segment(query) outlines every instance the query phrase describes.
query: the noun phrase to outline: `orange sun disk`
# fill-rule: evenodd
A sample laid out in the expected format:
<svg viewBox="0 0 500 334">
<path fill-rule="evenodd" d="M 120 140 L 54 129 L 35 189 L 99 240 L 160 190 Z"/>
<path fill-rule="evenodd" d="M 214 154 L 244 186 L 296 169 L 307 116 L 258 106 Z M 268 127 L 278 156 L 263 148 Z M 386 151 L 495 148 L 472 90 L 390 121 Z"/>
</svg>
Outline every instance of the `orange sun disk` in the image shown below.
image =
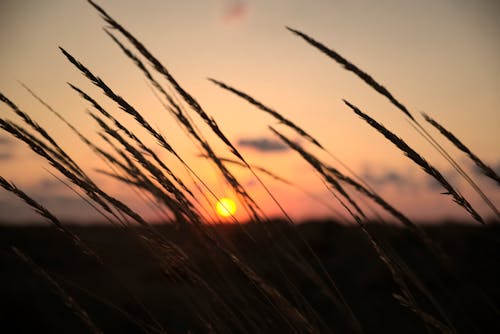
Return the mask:
<svg viewBox="0 0 500 334">
<path fill-rule="evenodd" d="M 231 216 L 235 213 L 237 208 L 234 200 L 230 198 L 221 198 L 216 204 L 215 208 L 218 215 L 222 217 L 227 217 Z"/>
</svg>

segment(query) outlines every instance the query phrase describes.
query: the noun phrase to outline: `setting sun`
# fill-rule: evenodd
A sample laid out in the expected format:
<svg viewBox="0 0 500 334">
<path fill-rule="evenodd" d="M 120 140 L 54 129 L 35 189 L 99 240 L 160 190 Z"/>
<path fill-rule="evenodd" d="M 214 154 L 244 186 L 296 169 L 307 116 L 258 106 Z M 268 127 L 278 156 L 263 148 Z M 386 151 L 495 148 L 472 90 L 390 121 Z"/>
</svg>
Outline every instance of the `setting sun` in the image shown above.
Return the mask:
<svg viewBox="0 0 500 334">
<path fill-rule="evenodd" d="M 229 198 L 222 198 L 217 202 L 216 206 L 216 210 L 218 214 L 222 217 L 227 217 L 233 215 L 236 211 L 237 207 L 235 201 Z"/>
</svg>

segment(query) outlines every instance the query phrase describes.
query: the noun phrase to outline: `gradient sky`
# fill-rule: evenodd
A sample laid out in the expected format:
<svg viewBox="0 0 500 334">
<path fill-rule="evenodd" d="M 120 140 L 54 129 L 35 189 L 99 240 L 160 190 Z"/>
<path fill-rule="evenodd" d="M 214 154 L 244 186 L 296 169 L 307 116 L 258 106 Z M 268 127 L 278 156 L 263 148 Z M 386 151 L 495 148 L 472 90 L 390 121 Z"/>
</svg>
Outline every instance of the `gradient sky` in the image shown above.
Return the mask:
<svg viewBox="0 0 500 334">
<path fill-rule="evenodd" d="M 475 194 L 409 125 L 401 113 L 356 77 L 285 29 L 287 25 L 304 32 L 334 49 L 366 71 L 384 85 L 415 114 L 427 112 L 454 133 L 480 157 L 498 171 L 500 167 L 500 21 L 500 6 L 497 1 L 411 0 L 376 1 L 340 0 L 307 1 L 293 0 L 266 1 L 210 0 L 204 1 L 132 0 L 100 0 L 99 4 L 143 42 L 169 69 L 176 78 L 216 120 L 227 137 L 237 145 L 248 160 L 296 183 L 315 195 L 338 206 L 315 174 L 297 155 L 278 144 L 267 128 L 271 124 L 296 139 L 296 135 L 280 126 L 270 117 L 206 80 L 213 77 L 243 90 L 300 125 L 358 173 L 393 204 L 414 219 L 468 218 L 428 177 L 382 137 L 352 113 L 341 101 L 345 98 L 398 134 L 446 175 L 486 218 L 492 214 Z M 88 106 L 65 83 L 71 82 L 88 91 L 117 115 L 118 111 L 71 66 L 58 50 L 61 45 L 98 75 L 146 116 L 212 187 L 219 196 L 231 196 L 230 190 L 207 162 L 197 157 L 198 151 L 159 104 L 140 73 L 102 31 L 104 24 L 95 11 L 84 0 L 1 0 L 0 5 L 0 90 L 49 131 L 64 148 L 110 192 L 122 198 L 153 220 L 154 215 L 124 187 L 92 170 L 103 165 L 71 132 L 28 94 L 17 82 L 24 82 L 88 136 L 98 142 L 95 125 L 84 112 Z M 0 136 L 0 173 L 39 200 L 61 217 L 80 221 L 93 219 L 96 215 L 50 174 L 48 165 L 3 132 Z M 327 216 L 330 211 L 301 192 L 263 176 L 265 182 L 290 214 L 297 219 Z M 0 190 L 0 221 L 19 221 L 36 217 L 20 201 Z M 278 214 L 277 208 L 251 175 L 236 168 L 230 168 L 270 215 Z M 496 205 L 500 203 L 499 187 L 476 173 L 465 156 L 442 140 L 445 147 L 467 169 Z M 230 156 L 205 127 L 201 126 L 221 155 Z M 159 149 L 158 153 L 184 177 L 183 171 L 169 155 Z M 0 105 L 1 117 L 21 122 L 5 105 Z M 305 145 L 327 161 L 332 160 L 302 141 Z M 122 117 L 125 123 L 135 130 L 130 118 Z"/>
</svg>

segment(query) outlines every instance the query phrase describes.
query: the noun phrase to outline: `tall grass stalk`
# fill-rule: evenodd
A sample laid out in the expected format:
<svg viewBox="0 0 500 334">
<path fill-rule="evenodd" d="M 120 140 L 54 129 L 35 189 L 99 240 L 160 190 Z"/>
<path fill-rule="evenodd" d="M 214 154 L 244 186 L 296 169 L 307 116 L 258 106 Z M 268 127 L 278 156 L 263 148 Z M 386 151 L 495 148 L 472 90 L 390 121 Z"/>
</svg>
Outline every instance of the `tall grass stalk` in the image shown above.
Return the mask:
<svg viewBox="0 0 500 334">
<path fill-rule="evenodd" d="M 364 113 L 358 108 L 344 99 L 344 103 L 354 111 L 359 116 L 395 145 L 397 147 L 411 160 L 422 168 L 426 173 L 430 175 L 445 188 L 448 194 L 452 196 L 454 202 L 463 208 L 477 221 L 482 224 L 484 224 L 482 217 L 478 214 L 470 204 L 446 179 L 443 175 L 400 138 L 392 132 L 387 129 L 375 120 Z"/>
<path fill-rule="evenodd" d="M 242 156 L 221 131 L 214 119 L 210 117 L 206 113 L 194 98 L 182 88 L 165 67 L 129 32 L 113 19 L 101 8 L 91 1 L 89 1 L 101 14 L 107 23 L 120 32 L 149 62 L 154 69 L 165 77 L 175 90 L 184 100 L 209 126 L 212 130 L 226 145 L 235 156 L 243 162 L 270 196 L 290 223 L 294 226 L 293 222 L 286 212 L 255 172 Z M 262 211 L 239 183 L 218 159 L 216 155 L 208 144 L 195 129 L 190 122 L 164 90 L 159 90 L 176 109 L 175 115 L 184 126 L 189 133 L 195 138 L 204 149 L 206 154 L 216 165 L 226 180 L 241 197 L 245 206 L 250 212 L 253 219 L 257 221 L 263 221 L 262 216 Z M 116 39 L 112 37 L 122 50 L 141 70 L 152 83 L 155 88 L 159 86 L 139 60 Z M 338 291 L 329 275 L 319 261 L 317 261 L 335 291 Z M 87 75 L 93 81 L 92 77 Z M 348 313 L 353 314 L 349 310 Z M 306 247 L 309 247 L 306 242 Z"/>
<path fill-rule="evenodd" d="M 429 315 L 422 311 L 417 302 L 413 294 L 410 290 L 406 281 L 405 276 L 412 282 L 416 282 L 416 275 L 409 276 L 401 268 L 384 249 L 381 242 L 366 228 L 366 224 L 360 216 L 353 212 L 339 196 L 332 192 L 336 199 L 341 205 L 354 219 L 363 232 L 381 260 L 390 272 L 394 281 L 404 295 L 412 310 L 417 310 L 416 314 L 427 324 L 429 321 L 424 315 Z M 302 149 L 299 145 L 293 142 L 270 126 L 270 130 L 275 134 L 289 146 L 301 155 L 316 171 L 320 173 L 329 184 L 333 185 L 336 190 L 343 195 L 335 185 L 340 185 L 333 177 L 322 168 L 322 164 L 319 160 Z M 443 309 L 432 296 L 425 293 L 429 290 L 424 288 L 422 282 L 416 285 L 427 297 L 431 302 L 437 306 L 436 308 L 441 311 Z M 446 320 L 448 317 L 443 313 L 442 315 Z M 449 327 L 454 328 L 450 321 Z"/>
<path fill-rule="evenodd" d="M 483 174 L 495 181 L 500 187 L 500 177 L 491 167 L 486 164 L 476 155 L 452 133 L 439 123 L 427 114 L 423 113 L 423 116 L 426 121 L 434 127 L 444 136 L 460 150 L 465 153 L 477 166 L 481 170 Z M 497 214 L 498 217 L 498 211 Z"/>
<path fill-rule="evenodd" d="M 368 183 L 354 171 L 343 161 L 326 148 L 315 138 L 292 121 L 287 118 L 273 109 L 265 105 L 251 96 L 239 90 L 220 81 L 210 78 L 207 79 L 225 90 L 233 93 L 263 111 L 269 114 L 279 122 L 297 132 L 301 137 L 306 139 L 325 152 L 338 163 L 369 189 L 373 191 Z"/>
<path fill-rule="evenodd" d="M 491 210 L 498 216 L 498 211 L 487 195 L 482 190 L 452 157 L 448 153 L 427 131 L 401 102 L 394 97 L 385 87 L 378 83 L 375 79 L 335 51 L 327 47 L 304 33 L 294 29 L 287 27 L 286 28 L 291 32 L 305 40 L 305 41 L 319 50 L 343 66 L 347 70 L 353 73 L 376 91 L 385 97 L 409 119 L 409 124 L 447 160 L 452 166 L 472 187 L 476 191 Z"/>
</svg>

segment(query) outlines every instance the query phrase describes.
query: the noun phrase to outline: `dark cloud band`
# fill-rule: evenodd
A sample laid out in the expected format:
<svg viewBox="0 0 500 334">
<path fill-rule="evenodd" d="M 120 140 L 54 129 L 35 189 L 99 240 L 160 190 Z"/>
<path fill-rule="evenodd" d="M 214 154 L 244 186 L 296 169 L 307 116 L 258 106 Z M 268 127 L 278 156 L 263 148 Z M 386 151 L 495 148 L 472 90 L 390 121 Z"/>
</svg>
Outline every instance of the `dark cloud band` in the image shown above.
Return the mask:
<svg viewBox="0 0 500 334">
<path fill-rule="evenodd" d="M 258 151 L 263 152 L 281 152 L 286 151 L 290 148 L 280 141 L 274 139 L 264 138 L 243 138 L 238 140 L 238 145 L 241 147 L 245 147 L 252 148 Z"/>
<path fill-rule="evenodd" d="M 13 142 L 11 139 L 10 139 L 6 137 L 2 136 L 0 136 L 0 146 L 8 146 L 14 143 Z"/>
</svg>

